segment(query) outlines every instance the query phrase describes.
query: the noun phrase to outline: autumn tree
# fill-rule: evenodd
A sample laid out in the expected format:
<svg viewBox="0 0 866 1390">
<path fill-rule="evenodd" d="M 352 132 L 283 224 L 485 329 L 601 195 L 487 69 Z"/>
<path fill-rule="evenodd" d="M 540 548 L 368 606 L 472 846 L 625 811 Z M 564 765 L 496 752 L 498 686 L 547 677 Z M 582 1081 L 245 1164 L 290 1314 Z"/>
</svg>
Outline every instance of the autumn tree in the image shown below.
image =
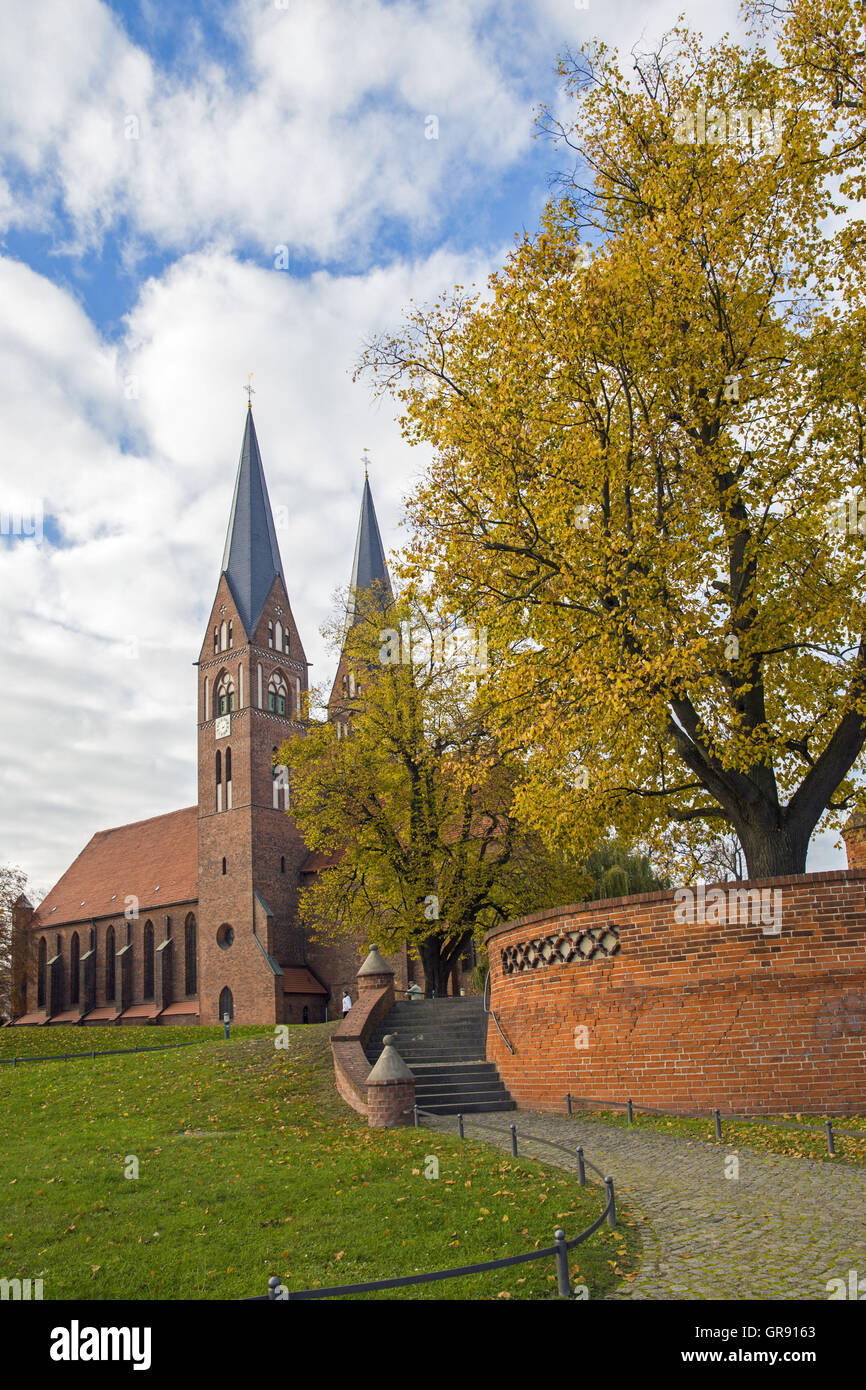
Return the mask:
<svg viewBox="0 0 866 1390">
<path fill-rule="evenodd" d="M 864 222 L 850 202 L 862 176 L 863 144 L 842 129 L 857 113 L 806 86 L 796 69 L 797 32 L 781 61 L 758 38 L 746 48 L 726 39 L 708 48 L 690 31 L 677 28 L 656 51 L 621 61 L 601 44 L 560 63 L 570 115 L 540 123 L 573 163 L 532 235 L 523 235 L 484 293 L 456 288 L 369 342 L 360 367 L 398 401 L 406 439 L 432 447 L 433 460 L 410 502 L 414 536 L 404 574 L 487 628 L 495 732 L 522 760 L 515 809 L 554 843 L 587 854 L 609 831 L 662 852 L 672 825 L 688 847 L 735 832 L 753 877 L 803 872 L 811 833 L 858 802 L 856 763 L 866 736 L 864 387 Z M 862 12 L 847 0 L 823 0 L 819 9 L 845 23 Z"/>
<path fill-rule="evenodd" d="M 21 894 L 25 893 L 27 885 L 27 876 L 20 868 L 9 866 L 0 866 L 0 1021 L 10 1018 L 12 1013 L 12 911 L 15 903 Z"/>
<path fill-rule="evenodd" d="M 407 605 L 384 612 L 372 604 L 340 643 L 360 681 L 360 693 L 353 698 L 349 737 L 337 737 L 337 724 L 311 720 L 305 737 L 286 741 L 277 756 L 289 770 L 293 814 L 309 847 L 336 859 L 301 896 L 301 917 L 319 939 L 358 934 L 388 951 L 407 943 L 421 957 L 428 991 L 444 995 L 456 960 L 495 922 L 547 905 L 558 892 L 583 889 L 587 878 L 558 866 L 536 838 L 527 837 L 512 811 L 514 773 L 491 734 L 485 714 L 483 636 Z"/>
</svg>

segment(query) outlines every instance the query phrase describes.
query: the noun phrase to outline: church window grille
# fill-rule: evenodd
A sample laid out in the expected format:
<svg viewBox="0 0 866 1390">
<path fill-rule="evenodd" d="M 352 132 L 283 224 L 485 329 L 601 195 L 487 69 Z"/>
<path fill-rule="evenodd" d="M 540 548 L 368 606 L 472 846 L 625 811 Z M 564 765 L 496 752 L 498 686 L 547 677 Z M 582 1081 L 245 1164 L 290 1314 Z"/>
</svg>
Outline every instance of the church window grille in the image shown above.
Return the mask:
<svg viewBox="0 0 866 1390">
<path fill-rule="evenodd" d="M 235 711 L 235 690 L 233 680 L 227 672 L 223 672 L 215 685 L 215 702 L 216 706 L 215 713 L 221 716 Z"/>
<path fill-rule="evenodd" d="M 38 949 L 37 980 L 37 1002 L 38 1006 L 44 1006 L 46 998 L 46 978 L 47 956 L 47 944 L 44 936 L 40 941 Z"/>
<path fill-rule="evenodd" d="M 80 992 L 80 940 L 77 932 L 72 934 L 70 950 L 70 1004 L 75 1005 L 79 1004 Z"/>
<path fill-rule="evenodd" d="M 154 995 L 154 932 L 153 923 L 149 920 L 145 923 L 143 937 L 143 999 L 152 999 Z"/>
<path fill-rule="evenodd" d="M 194 914 L 190 912 L 185 921 L 185 992 L 188 996 L 197 993 L 197 965 L 196 920 Z"/>
<path fill-rule="evenodd" d="M 105 983 L 106 1001 L 114 1001 L 116 990 L 116 969 L 115 934 L 113 926 L 109 926 L 106 938 Z"/>
<path fill-rule="evenodd" d="M 269 680 L 268 693 L 268 709 L 272 712 L 285 716 L 287 709 L 287 688 L 280 673 L 274 673 Z"/>
</svg>

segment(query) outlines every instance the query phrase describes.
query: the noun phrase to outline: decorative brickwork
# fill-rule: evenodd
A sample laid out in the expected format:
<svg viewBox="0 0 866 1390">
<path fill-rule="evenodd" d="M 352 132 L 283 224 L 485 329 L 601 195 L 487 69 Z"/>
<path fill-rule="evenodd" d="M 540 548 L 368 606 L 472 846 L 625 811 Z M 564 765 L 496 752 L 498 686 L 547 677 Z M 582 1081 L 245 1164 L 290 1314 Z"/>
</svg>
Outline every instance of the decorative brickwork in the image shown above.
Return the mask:
<svg viewBox="0 0 866 1390">
<path fill-rule="evenodd" d="M 573 905 L 503 925 L 487 935 L 491 966 L 491 1005 L 515 1051 L 511 1055 L 492 1023 L 488 1028 L 487 1053 L 520 1106 L 562 1111 L 567 1091 L 575 1096 L 640 1103 L 678 1111 L 719 1109 L 724 1113 L 841 1113 L 863 1110 L 866 1090 L 866 870 L 851 869 L 724 886 L 725 892 L 768 888 L 781 894 L 781 930 L 778 935 L 751 921 L 684 921 L 672 891 Z M 574 942 L 603 943 L 616 921 L 619 948 L 585 958 Z"/>
</svg>

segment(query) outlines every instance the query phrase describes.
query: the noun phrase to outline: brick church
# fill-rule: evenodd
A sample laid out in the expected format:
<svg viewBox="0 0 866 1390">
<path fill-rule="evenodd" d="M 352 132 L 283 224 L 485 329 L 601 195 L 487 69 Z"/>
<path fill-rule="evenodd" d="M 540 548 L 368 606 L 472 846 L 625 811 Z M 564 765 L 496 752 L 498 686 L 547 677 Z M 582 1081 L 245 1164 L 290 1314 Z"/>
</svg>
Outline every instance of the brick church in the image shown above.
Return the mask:
<svg viewBox="0 0 866 1390">
<path fill-rule="evenodd" d="M 327 945 L 309 941 L 298 919 L 298 890 L 330 861 L 309 853 L 291 815 L 290 790 L 284 768 L 274 767 L 274 754 L 286 737 L 304 736 L 303 703 L 308 686 L 308 664 L 289 600 L 252 413 L 248 408 L 219 581 L 197 664 L 198 804 L 96 834 L 36 910 L 23 895 L 13 908 L 13 1021 L 18 1024 L 215 1024 L 227 1014 L 238 1023 L 304 1023 L 337 1016 L 345 988 L 354 996 L 363 943 L 347 940 Z M 355 597 L 375 583 L 390 596 L 390 581 L 369 484 L 366 477 L 349 591 Z M 350 718 L 354 680 L 342 655 L 328 705 L 328 718 L 344 727 Z M 414 976 L 406 949 L 388 958 L 403 989 Z"/>
</svg>

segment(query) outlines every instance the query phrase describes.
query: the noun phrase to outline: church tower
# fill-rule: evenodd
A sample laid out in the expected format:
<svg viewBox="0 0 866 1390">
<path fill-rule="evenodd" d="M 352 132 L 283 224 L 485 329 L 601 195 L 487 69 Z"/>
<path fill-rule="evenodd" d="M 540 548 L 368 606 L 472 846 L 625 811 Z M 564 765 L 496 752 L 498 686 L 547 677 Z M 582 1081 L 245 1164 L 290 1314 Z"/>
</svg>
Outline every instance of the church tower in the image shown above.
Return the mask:
<svg viewBox="0 0 866 1390">
<path fill-rule="evenodd" d="M 284 967 L 303 965 L 302 937 L 295 922 L 300 866 L 307 852 L 290 815 L 290 789 L 284 769 L 274 769 L 273 754 L 287 737 L 302 736 L 308 665 L 290 605 L 251 407 L 247 415 L 219 581 L 198 663 L 198 883 L 199 887 L 198 984 L 201 1024 L 217 1023 L 227 1011 L 237 1023 L 284 1022 Z"/>
<path fill-rule="evenodd" d="M 347 632 L 360 621 L 362 613 L 361 602 L 363 595 L 373 599 L 385 610 L 393 601 L 393 593 L 368 477 L 366 471 L 350 586 L 347 619 Z M 353 702 L 358 692 L 358 675 L 352 667 L 344 647 L 328 702 L 328 718 L 339 726 L 338 732 L 344 733 L 350 720 Z"/>
</svg>

